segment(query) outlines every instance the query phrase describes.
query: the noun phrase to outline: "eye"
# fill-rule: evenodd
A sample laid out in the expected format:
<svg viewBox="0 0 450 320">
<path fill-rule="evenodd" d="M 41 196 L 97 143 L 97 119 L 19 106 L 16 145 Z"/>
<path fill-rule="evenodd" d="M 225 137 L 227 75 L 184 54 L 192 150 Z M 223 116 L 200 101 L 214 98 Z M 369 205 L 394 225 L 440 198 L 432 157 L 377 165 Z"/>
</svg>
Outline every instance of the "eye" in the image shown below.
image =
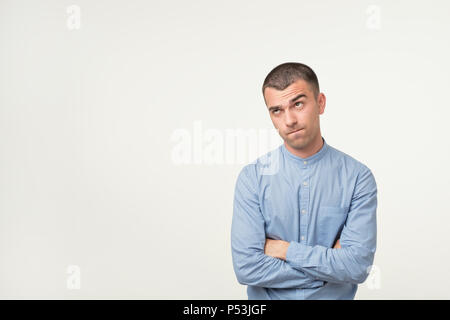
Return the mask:
<svg viewBox="0 0 450 320">
<path fill-rule="evenodd" d="M 278 109 L 276 109 L 272 111 L 272 114 L 276 114 L 275 115 L 279 113 L 280 110 Z"/>
<path fill-rule="evenodd" d="M 303 102 L 299 102 L 301 101 L 297 102 L 296 101 L 295 106 L 300 108 L 303 107 Z M 302 105 L 297 105 L 300 104 Z"/>
</svg>

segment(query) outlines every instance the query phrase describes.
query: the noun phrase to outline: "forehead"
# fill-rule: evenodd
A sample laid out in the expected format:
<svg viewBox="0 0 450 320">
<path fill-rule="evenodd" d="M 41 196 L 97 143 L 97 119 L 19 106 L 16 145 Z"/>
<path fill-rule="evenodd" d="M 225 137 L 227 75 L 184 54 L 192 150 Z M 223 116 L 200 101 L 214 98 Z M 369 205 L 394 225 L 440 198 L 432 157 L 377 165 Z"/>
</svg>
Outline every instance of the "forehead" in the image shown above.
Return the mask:
<svg viewBox="0 0 450 320">
<path fill-rule="evenodd" d="M 265 88 L 264 95 L 267 106 L 282 105 L 288 105 L 290 100 L 299 94 L 304 94 L 308 97 L 312 96 L 312 92 L 310 86 L 307 82 L 301 79 L 293 83 L 289 86 L 283 90 L 278 90 L 274 88 L 269 87 Z"/>
</svg>

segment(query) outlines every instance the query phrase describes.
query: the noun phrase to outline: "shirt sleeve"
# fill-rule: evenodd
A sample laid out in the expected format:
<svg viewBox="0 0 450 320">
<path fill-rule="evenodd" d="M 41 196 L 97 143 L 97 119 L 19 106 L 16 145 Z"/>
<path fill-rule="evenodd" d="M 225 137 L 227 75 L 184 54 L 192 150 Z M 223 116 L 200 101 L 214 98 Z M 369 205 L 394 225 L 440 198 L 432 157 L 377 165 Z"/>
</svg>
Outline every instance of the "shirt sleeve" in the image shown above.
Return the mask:
<svg viewBox="0 0 450 320">
<path fill-rule="evenodd" d="M 286 258 L 287 263 L 293 267 L 304 272 L 312 277 L 329 282 L 341 283 L 345 282 L 358 283 L 363 283 L 366 279 L 372 265 L 376 248 L 376 237 L 377 229 L 376 224 L 377 190 L 376 182 L 372 173 L 367 167 L 363 165 L 363 170 L 358 176 L 347 219 L 340 236 L 340 242 L 341 248 L 337 249 L 329 248 L 320 245 L 310 246 L 299 242 L 291 241 L 287 251 Z"/>
<path fill-rule="evenodd" d="M 324 285 L 324 281 L 314 279 L 303 272 L 292 267 L 285 261 L 264 254 L 264 248 L 266 239 L 265 230 L 265 222 L 260 210 L 257 189 L 256 187 L 257 183 L 255 167 L 250 164 L 244 167 L 241 171 L 236 182 L 233 206 L 233 214 L 231 232 L 231 243 L 233 266 L 237 279 L 240 284 L 272 288 L 316 288 Z"/>
</svg>

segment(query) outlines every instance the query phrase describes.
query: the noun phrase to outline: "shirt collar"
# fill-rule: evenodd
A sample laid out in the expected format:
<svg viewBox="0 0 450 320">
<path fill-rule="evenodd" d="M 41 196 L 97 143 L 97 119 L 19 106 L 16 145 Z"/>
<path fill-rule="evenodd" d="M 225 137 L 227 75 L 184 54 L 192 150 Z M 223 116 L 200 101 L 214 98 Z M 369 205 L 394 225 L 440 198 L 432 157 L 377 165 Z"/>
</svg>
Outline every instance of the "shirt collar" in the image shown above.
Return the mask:
<svg viewBox="0 0 450 320">
<path fill-rule="evenodd" d="M 317 162 L 326 154 L 329 149 L 329 147 L 324 138 L 322 136 L 323 144 L 323 145 L 319 151 L 312 155 L 306 158 L 302 158 L 293 154 L 288 150 L 287 149 L 284 143 L 281 146 L 282 153 L 286 156 L 295 161 L 297 161 L 304 165 L 309 165 Z"/>
</svg>

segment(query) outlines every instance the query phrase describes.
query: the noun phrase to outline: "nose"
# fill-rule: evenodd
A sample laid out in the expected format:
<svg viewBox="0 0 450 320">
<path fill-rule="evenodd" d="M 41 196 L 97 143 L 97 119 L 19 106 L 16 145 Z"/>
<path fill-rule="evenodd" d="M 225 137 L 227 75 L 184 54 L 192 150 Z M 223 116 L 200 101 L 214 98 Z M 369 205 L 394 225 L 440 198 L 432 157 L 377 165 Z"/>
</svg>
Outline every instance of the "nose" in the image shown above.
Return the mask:
<svg viewBox="0 0 450 320">
<path fill-rule="evenodd" d="M 286 115 L 285 119 L 285 123 L 287 127 L 291 127 L 295 125 L 297 122 L 296 118 L 294 113 L 288 110 L 287 109 L 285 115 Z"/>
</svg>

